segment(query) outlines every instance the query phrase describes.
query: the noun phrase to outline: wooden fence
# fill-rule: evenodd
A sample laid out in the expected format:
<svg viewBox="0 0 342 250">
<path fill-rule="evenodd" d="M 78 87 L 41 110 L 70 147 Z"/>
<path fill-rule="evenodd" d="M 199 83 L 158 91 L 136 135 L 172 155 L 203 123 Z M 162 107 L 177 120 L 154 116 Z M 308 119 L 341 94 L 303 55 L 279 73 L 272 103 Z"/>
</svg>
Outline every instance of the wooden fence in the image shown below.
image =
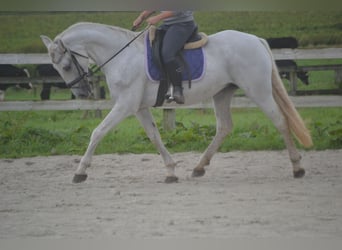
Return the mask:
<svg viewBox="0 0 342 250">
<path fill-rule="evenodd" d="M 6 101 L 0 103 L 0 111 L 38 110 L 97 110 L 110 109 L 114 104 L 108 100 L 69 100 L 67 101 Z M 342 59 L 342 48 L 325 48 L 321 49 L 272 49 L 275 60 L 327 59 Z M 290 82 L 291 88 L 290 93 L 294 96 L 297 92 L 297 85 L 296 70 L 302 69 L 307 71 L 326 70 L 330 70 L 335 71 L 335 80 L 338 86 L 338 90 L 342 90 L 342 64 L 328 65 L 304 66 L 297 68 L 285 68 L 280 70 L 290 72 Z M 0 54 L 0 64 L 13 64 L 17 65 L 24 64 L 46 64 L 51 63 L 50 59 L 47 54 Z M 327 96 L 297 97 L 292 97 L 296 106 L 305 107 L 332 106 L 342 106 L 342 96 Z M 34 77 L 30 78 L 18 78 L 14 79 L 4 78 L 0 78 L 0 83 L 26 82 L 30 81 L 34 84 L 41 84 L 47 82 L 56 82 L 62 80 L 57 77 Z M 173 129 L 175 113 L 174 109 L 166 106 L 160 108 L 164 109 L 164 127 Z M 246 98 L 242 97 L 234 97 L 232 107 L 254 107 L 254 104 Z M 195 105 L 189 106 L 177 106 L 177 108 L 212 108 L 210 102 L 206 102 Z M 94 80 L 96 83 L 100 78 Z"/>
</svg>

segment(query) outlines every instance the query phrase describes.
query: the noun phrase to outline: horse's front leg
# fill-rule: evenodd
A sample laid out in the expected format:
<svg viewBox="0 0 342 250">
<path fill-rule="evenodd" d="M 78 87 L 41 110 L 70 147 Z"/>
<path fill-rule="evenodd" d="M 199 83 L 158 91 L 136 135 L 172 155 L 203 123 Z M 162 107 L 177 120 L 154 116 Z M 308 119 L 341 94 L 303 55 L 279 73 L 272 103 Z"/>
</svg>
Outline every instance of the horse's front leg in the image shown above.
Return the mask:
<svg viewBox="0 0 342 250">
<path fill-rule="evenodd" d="M 93 154 L 98 144 L 105 135 L 115 126 L 126 117 L 132 113 L 127 109 L 127 105 L 124 106 L 116 104 L 114 107 L 100 124 L 93 130 L 88 147 L 85 153 L 80 162 L 75 174 L 73 178 L 73 183 L 79 183 L 85 181 L 87 177 L 86 168 L 90 167 Z"/>
<path fill-rule="evenodd" d="M 175 176 L 175 168 L 176 164 L 168 151 L 165 147 L 161 139 L 161 137 L 158 128 L 157 128 L 152 115 L 149 109 L 145 108 L 147 109 L 142 109 L 137 112 L 136 116 L 139 120 L 144 128 L 147 135 L 153 144 L 154 144 L 161 155 L 168 172 L 167 176 L 165 180 L 166 183 L 170 183 L 177 182 L 179 178 Z"/>
</svg>

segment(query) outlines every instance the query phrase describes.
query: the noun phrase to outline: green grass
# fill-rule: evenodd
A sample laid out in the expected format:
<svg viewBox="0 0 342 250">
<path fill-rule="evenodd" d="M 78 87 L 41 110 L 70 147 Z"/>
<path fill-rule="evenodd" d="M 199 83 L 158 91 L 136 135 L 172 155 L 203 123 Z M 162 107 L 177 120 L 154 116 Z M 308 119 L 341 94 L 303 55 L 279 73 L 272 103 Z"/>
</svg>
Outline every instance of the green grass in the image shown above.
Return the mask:
<svg viewBox="0 0 342 250">
<path fill-rule="evenodd" d="M 0 112 L 0 158 L 13 158 L 30 156 L 45 155 L 83 154 L 89 141 L 91 132 L 103 119 L 95 118 L 81 119 L 83 112 L 79 111 L 43 111 L 39 112 Z M 233 109 L 234 129 L 224 142 L 220 150 L 224 152 L 236 150 L 278 150 L 284 148 L 284 144 L 280 135 L 271 123 L 259 109 Z M 170 131 L 161 131 L 163 141 L 171 152 L 196 151 L 202 152 L 209 144 L 215 132 L 215 119 L 212 110 L 185 110 L 176 110 L 177 129 Z M 314 143 L 313 149 L 320 150 L 327 149 L 342 148 L 342 110 L 338 108 L 307 108 L 299 110 L 311 131 Z M 113 153 L 137 153 L 156 152 L 155 148 L 147 138 L 138 121 L 133 117 L 129 117 L 106 135 L 97 148 L 96 154 Z M 162 120 L 162 110 L 152 110 L 159 128 Z"/>
<path fill-rule="evenodd" d="M 301 47 L 342 46 L 342 11 L 287 11 L 265 12 L 258 11 L 250 12 L 225 12 L 200 11 L 195 13 L 195 17 L 201 31 L 211 34 L 223 30 L 232 29 L 250 33 L 266 38 L 270 37 L 293 36 L 297 38 Z M 108 24 L 130 29 L 133 21 L 138 13 L 136 12 L 70 12 L 48 13 L 0 13 L 0 35 L 1 39 L 0 48 L 0 53 L 24 53 L 47 52 L 39 37 L 42 34 L 47 35 L 53 38 L 69 26 L 77 22 L 88 21 Z"/>
<path fill-rule="evenodd" d="M 132 22 L 127 21 L 132 20 L 137 13 L 125 13 L 119 12 L 111 13 L 105 12 L 103 13 L 99 12 L 95 13 L 83 12 L 64 12 L 60 13 L 30 13 L 26 14 L 22 13 L 17 14 L 7 13 L 0 14 L 0 36 L 3 38 L 0 47 L 0 53 L 13 52 L 31 53 L 38 52 L 46 52 L 46 48 L 44 48 L 39 36 L 43 34 L 53 38 L 69 26 L 77 22 L 83 22 L 83 21 L 104 23 L 111 24 L 122 27 L 129 28 Z"/>
<path fill-rule="evenodd" d="M 81 119 L 83 112 L 79 111 L 42 111 L 40 112 L 0 112 L 0 158 L 20 157 L 42 155 L 83 154 L 87 146 L 92 130 L 103 120 L 96 118 Z M 288 12 L 196 12 L 195 16 L 201 31 L 211 34 L 226 29 L 233 29 L 255 34 L 261 37 L 295 36 L 299 41 L 300 47 L 329 47 L 342 45 L 342 11 L 330 12 L 324 11 Z M 38 36 L 44 34 L 53 38 L 73 23 L 84 21 L 104 23 L 122 27 L 129 29 L 137 13 L 133 12 L 81 12 L 71 13 L 31 13 L 27 14 L 5 13 L 0 13 L 0 53 L 24 53 L 47 52 Z M 233 109 L 234 129 L 224 142 L 220 150 L 224 152 L 234 150 L 272 150 L 283 149 L 284 145 L 281 137 L 269 120 L 257 109 Z M 171 152 L 192 151 L 203 151 L 210 142 L 215 132 L 215 120 L 212 110 L 177 110 L 177 128 L 171 132 L 161 131 L 163 140 Z M 299 110 L 311 130 L 314 143 L 313 149 L 320 150 L 338 148 L 342 148 L 342 108 L 312 108 Z M 96 154 L 111 153 L 135 153 L 156 152 L 155 148 L 149 141 L 139 123 L 133 116 L 122 122 L 103 139 L 96 150 Z M 333 72 L 310 72 L 310 86 L 298 83 L 298 89 L 303 90 L 336 88 Z M 40 89 L 30 92 L 24 90 L 9 89 L 6 93 L 6 100 L 39 100 Z M 67 90 L 53 89 L 50 99 L 69 99 L 71 93 Z M 299 65 L 341 63 L 341 60 L 300 60 Z M 155 119 L 161 128 L 162 110 L 154 110 Z"/>
<path fill-rule="evenodd" d="M 342 17 L 341 12 L 331 12 L 307 11 L 303 12 L 293 11 L 294 12 L 286 11 L 279 11 L 275 12 L 202 12 L 198 14 L 199 24 L 207 33 L 214 33 L 220 30 L 232 29 L 254 34 L 266 38 L 272 37 L 293 36 L 297 38 L 301 47 L 342 44 L 341 41 Z"/>
</svg>

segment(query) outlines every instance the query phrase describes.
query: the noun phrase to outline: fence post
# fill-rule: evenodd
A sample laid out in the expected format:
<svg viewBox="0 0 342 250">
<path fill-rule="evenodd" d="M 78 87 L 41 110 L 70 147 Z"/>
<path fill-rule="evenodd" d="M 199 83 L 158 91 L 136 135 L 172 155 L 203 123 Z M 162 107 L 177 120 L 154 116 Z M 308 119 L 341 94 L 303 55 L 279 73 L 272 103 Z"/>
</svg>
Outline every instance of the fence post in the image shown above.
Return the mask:
<svg viewBox="0 0 342 250">
<path fill-rule="evenodd" d="M 163 109 L 163 128 L 166 132 L 167 131 L 175 129 L 176 125 L 175 120 L 175 109 Z"/>
<path fill-rule="evenodd" d="M 339 88 L 342 88 L 342 71 L 341 69 L 337 69 L 336 71 L 335 69 L 335 82 Z"/>
<path fill-rule="evenodd" d="M 294 96 L 296 95 L 297 87 L 297 82 L 296 71 L 294 70 L 292 70 L 288 73 L 290 73 L 290 94 Z"/>
<path fill-rule="evenodd" d="M 94 99 L 96 100 L 100 100 L 100 89 L 99 78 L 93 77 L 91 79 L 92 84 L 93 82 Z M 102 118 L 102 110 L 98 109 L 97 108 L 94 112 L 95 118 Z"/>
</svg>

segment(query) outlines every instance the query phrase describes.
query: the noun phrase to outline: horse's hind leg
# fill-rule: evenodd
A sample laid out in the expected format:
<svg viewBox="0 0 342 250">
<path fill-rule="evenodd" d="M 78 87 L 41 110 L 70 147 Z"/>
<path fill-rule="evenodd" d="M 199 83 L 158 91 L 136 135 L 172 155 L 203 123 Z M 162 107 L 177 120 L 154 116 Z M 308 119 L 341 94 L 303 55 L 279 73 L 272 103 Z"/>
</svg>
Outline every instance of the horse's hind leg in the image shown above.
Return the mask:
<svg viewBox="0 0 342 250">
<path fill-rule="evenodd" d="M 156 126 L 152 115 L 149 109 L 142 109 L 137 112 L 136 116 L 139 120 L 144 128 L 147 135 L 153 144 L 154 144 L 161 155 L 167 168 L 168 174 L 165 180 L 166 183 L 170 183 L 177 182 L 179 178 L 175 176 L 175 168 L 176 164 L 173 160 L 170 154 L 166 148 L 165 147 L 161 139 L 161 137 L 157 127 Z"/>
<path fill-rule="evenodd" d="M 201 157 L 199 162 L 192 172 L 192 177 L 200 177 L 204 175 L 205 171 L 204 167 L 210 164 L 210 161 L 215 153 L 216 153 L 218 149 L 223 142 L 226 136 L 228 135 L 232 128 L 232 123 L 230 111 L 230 104 L 234 93 L 237 88 L 235 86 L 231 86 L 224 89 L 217 94 L 213 97 L 213 101 L 216 119 L 217 122 L 216 127 L 216 134 L 212 141 L 206 150 Z"/>
<path fill-rule="evenodd" d="M 300 164 L 301 156 L 298 151 L 296 147 L 289 128 L 288 122 L 276 103 L 272 95 L 267 96 L 269 97 L 264 96 L 263 98 L 258 98 L 258 100 L 254 99 L 255 102 L 272 121 L 275 126 L 282 135 L 289 154 L 290 159 L 292 163 L 294 176 L 296 178 L 300 178 L 305 175 L 305 171 Z"/>
</svg>

